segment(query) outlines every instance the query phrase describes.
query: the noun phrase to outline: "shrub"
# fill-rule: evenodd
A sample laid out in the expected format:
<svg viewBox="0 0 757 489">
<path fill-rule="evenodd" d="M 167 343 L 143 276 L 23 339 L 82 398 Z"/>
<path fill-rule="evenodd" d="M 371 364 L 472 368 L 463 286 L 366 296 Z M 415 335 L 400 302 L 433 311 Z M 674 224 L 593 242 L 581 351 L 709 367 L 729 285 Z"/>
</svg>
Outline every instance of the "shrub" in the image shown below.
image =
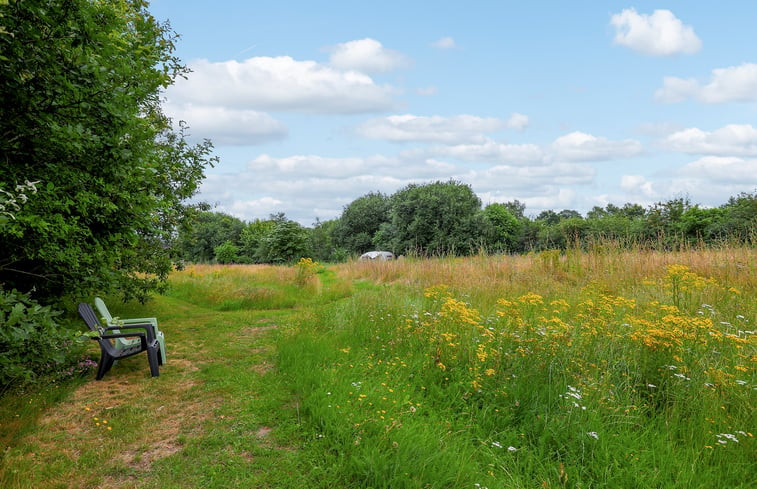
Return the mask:
<svg viewBox="0 0 757 489">
<path fill-rule="evenodd" d="M 15 290 L 7 291 L 0 290 L 0 389 L 13 384 L 25 384 L 39 381 L 42 377 L 72 375 L 81 366 L 79 357 L 81 341 L 76 340 L 81 334 L 62 328 L 55 319 L 62 313 L 47 306 L 42 306 L 28 296 Z M 85 362 L 87 369 L 91 366 L 90 362 Z"/>
</svg>

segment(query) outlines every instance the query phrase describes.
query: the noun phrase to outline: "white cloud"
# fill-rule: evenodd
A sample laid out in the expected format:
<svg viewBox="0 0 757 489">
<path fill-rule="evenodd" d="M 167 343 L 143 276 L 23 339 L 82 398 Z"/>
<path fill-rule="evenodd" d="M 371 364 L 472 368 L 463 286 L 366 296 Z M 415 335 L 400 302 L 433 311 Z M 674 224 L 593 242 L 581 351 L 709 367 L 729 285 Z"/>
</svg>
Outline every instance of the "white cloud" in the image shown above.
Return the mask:
<svg viewBox="0 0 757 489">
<path fill-rule="evenodd" d="M 665 56 L 696 53 L 701 49 L 702 43 L 691 26 L 686 26 L 670 10 L 655 10 L 651 15 L 637 13 L 635 9 L 625 9 L 620 13 L 612 16 L 610 23 L 615 27 L 616 31 L 614 42 L 646 55 L 659 56 Z"/>
<path fill-rule="evenodd" d="M 515 165 L 542 165 L 545 158 L 545 152 L 536 144 L 509 144 L 497 142 L 487 138 L 485 141 L 479 143 L 444 146 L 437 146 L 424 150 L 415 150 L 406 152 L 406 154 L 421 153 L 426 153 L 438 156 L 443 156 L 469 162 L 485 162 Z"/>
<path fill-rule="evenodd" d="M 664 77 L 663 86 L 655 92 L 655 100 L 664 103 L 677 103 L 690 99 L 694 99 L 704 103 L 713 104 L 731 102 L 748 102 L 757 101 L 757 64 L 751 63 L 745 63 L 738 66 L 714 69 L 711 76 L 709 83 L 703 85 L 695 79 L 685 79 L 674 77 Z"/>
<path fill-rule="evenodd" d="M 358 126 L 356 130 L 362 136 L 371 139 L 384 140 L 396 142 L 418 141 L 423 142 L 436 142 L 449 144 L 484 141 L 482 133 L 495 131 L 503 127 L 503 122 L 495 118 L 485 118 L 469 115 L 461 115 L 448 117 L 436 116 L 418 116 L 409 114 L 372 119 Z"/>
<path fill-rule="evenodd" d="M 315 155 L 298 155 L 281 158 L 275 158 L 268 155 L 260 155 L 248 164 L 248 168 L 261 177 L 269 175 L 277 179 L 283 179 L 289 182 L 293 177 L 298 178 L 316 177 L 323 178 L 347 178 L 363 174 L 382 173 L 390 173 L 398 168 L 400 164 L 395 158 L 389 158 L 382 156 L 375 156 L 366 158 L 358 157 L 332 158 Z"/>
<path fill-rule="evenodd" d="M 513 129 L 522 130 L 526 128 L 529 124 L 529 117 L 525 115 L 517 113 L 513 113 L 506 123 L 506 127 Z"/>
<path fill-rule="evenodd" d="M 440 49 L 453 49 L 457 47 L 455 40 L 451 37 L 447 36 L 448 37 L 443 37 L 432 43 L 431 42 L 431 46 Z"/>
<path fill-rule="evenodd" d="M 188 103 L 177 106 L 167 104 L 165 110 L 168 115 L 173 118 L 175 122 L 184 121 L 189 124 L 191 135 L 200 139 L 208 138 L 218 145 L 249 145 L 286 138 L 288 132 L 286 125 L 265 113 L 252 110 L 238 110 L 221 106 L 198 106 Z"/>
<path fill-rule="evenodd" d="M 640 175 L 622 175 L 620 185 L 621 189 L 632 195 L 639 195 L 648 198 L 654 198 L 656 193 L 653 187 L 653 183 L 649 181 L 644 177 Z"/>
<path fill-rule="evenodd" d="M 684 128 L 680 124 L 672 122 L 646 122 L 638 125 L 635 131 L 637 133 L 645 136 L 658 137 L 665 137 Z"/>
<path fill-rule="evenodd" d="M 576 131 L 556 139 L 550 146 L 555 158 L 570 161 L 590 161 L 607 160 L 630 157 L 640 154 L 643 150 L 641 143 L 635 140 L 614 141 L 601 137 L 596 137 L 592 135 Z"/>
<path fill-rule="evenodd" d="M 694 178 L 710 184 L 737 184 L 744 188 L 748 187 L 757 188 L 757 159 L 744 159 L 736 157 L 728 157 L 706 156 L 684 166 L 680 171 L 681 175 L 691 178 Z"/>
<path fill-rule="evenodd" d="M 669 150 L 692 154 L 698 154 L 728 156 L 757 156 L 757 129 L 749 124 L 731 124 L 710 133 L 697 128 L 688 128 L 669 135 L 661 141 L 661 146 Z"/>
<path fill-rule="evenodd" d="M 353 71 L 343 71 L 311 61 L 298 61 L 286 56 L 276 57 L 256 57 L 241 61 L 211 62 L 207 60 L 196 60 L 188 64 L 192 72 L 186 80 L 180 79 L 166 91 L 166 95 L 170 103 L 177 105 L 188 103 L 195 105 L 220 106 L 237 109 L 292 111 L 312 113 L 361 113 L 388 110 L 394 105 L 392 100 L 395 90 L 387 85 L 378 86 L 370 76 Z"/>
<path fill-rule="evenodd" d="M 410 65 L 410 60 L 402 53 L 384 48 L 380 42 L 370 38 L 360 39 L 340 44 L 333 48 L 330 60 L 332 66 L 342 70 L 354 70 L 365 73 L 383 73 Z"/>
</svg>

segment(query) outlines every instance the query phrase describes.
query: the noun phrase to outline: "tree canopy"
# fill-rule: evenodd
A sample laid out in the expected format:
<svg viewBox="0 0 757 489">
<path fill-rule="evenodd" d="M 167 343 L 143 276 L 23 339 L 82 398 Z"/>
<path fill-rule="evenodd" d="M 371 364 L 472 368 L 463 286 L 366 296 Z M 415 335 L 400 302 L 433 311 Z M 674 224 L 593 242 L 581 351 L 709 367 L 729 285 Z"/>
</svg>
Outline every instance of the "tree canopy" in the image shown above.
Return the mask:
<svg viewBox="0 0 757 489">
<path fill-rule="evenodd" d="M 5 252 L 0 261 L 0 284 L 32 292 L 40 298 L 58 298 L 64 293 L 75 296 L 97 291 L 119 289 L 126 296 L 144 298 L 149 291 L 162 286 L 171 267 L 171 241 L 187 210 L 184 202 L 196 192 L 205 167 L 213 164 L 210 141 L 190 146 L 182 128 L 174 129 L 160 109 L 160 92 L 187 70 L 173 54 L 176 35 L 167 23 L 160 23 L 148 12 L 146 1 L 54 0 L 11 0 L 0 7 L 0 102 L 4 111 L 0 123 L 0 188 L 10 191 L 24 182 L 36 182 L 37 193 L 29 196 L 22 208 L 0 226 L 0 246 Z"/>
</svg>

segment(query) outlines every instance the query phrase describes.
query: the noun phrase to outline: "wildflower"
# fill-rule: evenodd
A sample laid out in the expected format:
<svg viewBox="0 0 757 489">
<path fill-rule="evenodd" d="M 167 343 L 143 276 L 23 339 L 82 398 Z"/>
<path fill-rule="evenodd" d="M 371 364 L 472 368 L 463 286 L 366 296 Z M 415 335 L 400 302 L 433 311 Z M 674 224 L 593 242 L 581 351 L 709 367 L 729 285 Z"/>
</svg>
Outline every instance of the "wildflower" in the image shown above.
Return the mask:
<svg viewBox="0 0 757 489">
<path fill-rule="evenodd" d="M 495 441 L 493 443 L 492 441 L 492 446 L 498 448 L 502 448 L 502 446 L 499 442 Z"/>
<path fill-rule="evenodd" d="M 587 432 L 586 434 L 591 437 L 597 440 L 599 439 L 598 433 L 593 431 L 591 432 Z"/>
<path fill-rule="evenodd" d="M 734 442 L 739 443 L 739 442 L 738 438 L 734 435 L 729 433 L 721 433 L 716 435 L 718 438 L 718 442 L 722 444 L 726 444 L 729 440 Z"/>
<path fill-rule="evenodd" d="M 506 449 L 510 452 L 513 452 L 519 450 L 516 447 L 510 446 Z"/>
</svg>

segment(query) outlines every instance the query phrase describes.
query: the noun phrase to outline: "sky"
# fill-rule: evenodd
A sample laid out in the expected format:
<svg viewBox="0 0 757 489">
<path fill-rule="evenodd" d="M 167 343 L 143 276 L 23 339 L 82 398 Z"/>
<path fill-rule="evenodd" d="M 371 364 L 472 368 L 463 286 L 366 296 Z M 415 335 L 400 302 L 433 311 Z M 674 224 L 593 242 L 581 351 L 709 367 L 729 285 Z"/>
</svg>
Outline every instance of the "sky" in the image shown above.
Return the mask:
<svg viewBox="0 0 757 489">
<path fill-rule="evenodd" d="M 176 121 L 186 121 L 191 140 L 211 139 L 219 164 L 208 170 L 197 199 L 210 203 L 217 210 L 251 222 L 280 212 L 306 226 L 339 217 L 345 206 L 369 192 L 393 193 L 409 185 L 453 180 L 470 186 L 485 205 L 516 200 L 526 204 L 526 215 L 533 216 L 544 210 L 572 209 L 584 213 L 596 206 L 654 203 L 682 197 L 705 207 L 718 206 L 742 192 L 757 192 L 757 1 L 722 0 L 717 2 L 517 1 L 406 1 L 254 2 L 239 0 L 154 0 L 148 10 L 159 20 L 168 22 L 180 36 L 175 51 L 192 72 L 164 92 L 163 110 Z"/>
</svg>

